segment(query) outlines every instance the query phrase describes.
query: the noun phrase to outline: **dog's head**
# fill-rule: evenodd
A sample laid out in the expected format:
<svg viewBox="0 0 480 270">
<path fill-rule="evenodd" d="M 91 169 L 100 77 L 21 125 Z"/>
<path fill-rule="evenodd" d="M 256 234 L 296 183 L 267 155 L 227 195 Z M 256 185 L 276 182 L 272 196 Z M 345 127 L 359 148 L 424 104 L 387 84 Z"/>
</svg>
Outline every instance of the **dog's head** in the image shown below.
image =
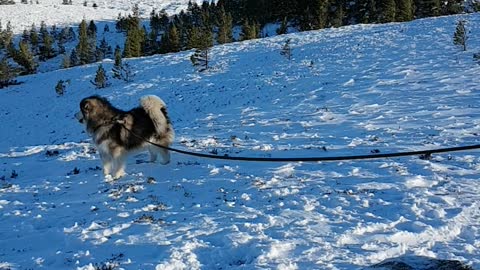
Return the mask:
<svg viewBox="0 0 480 270">
<path fill-rule="evenodd" d="M 109 102 L 104 98 L 99 96 L 94 95 L 96 96 L 92 96 L 82 99 L 80 103 L 80 111 L 75 114 L 75 118 L 81 123 L 86 124 L 87 121 L 93 118 L 96 113 L 100 111 L 102 107 L 108 106 Z"/>
</svg>

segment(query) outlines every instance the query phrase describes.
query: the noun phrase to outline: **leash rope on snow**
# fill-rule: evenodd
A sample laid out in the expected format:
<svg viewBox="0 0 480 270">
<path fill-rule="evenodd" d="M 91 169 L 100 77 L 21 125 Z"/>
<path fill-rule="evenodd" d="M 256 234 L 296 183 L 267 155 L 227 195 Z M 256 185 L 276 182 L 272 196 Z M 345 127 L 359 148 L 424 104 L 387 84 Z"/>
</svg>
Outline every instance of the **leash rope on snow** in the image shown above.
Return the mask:
<svg viewBox="0 0 480 270">
<path fill-rule="evenodd" d="M 311 162 L 334 161 L 359 160 L 375 159 L 410 156 L 423 156 L 427 158 L 436 153 L 441 153 L 463 151 L 478 149 L 480 149 L 480 144 L 463 146 L 414 151 L 400 152 L 393 153 L 377 154 L 361 155 L 339 156 L 315 157 L 285 157 L 281 158 L 261 157 L 248 157 L 230 156 L 226 154 L 222 156 L 218 155 L 192 152 L 164 146 L 154 143 L 135 133 L 124 125 L 121 121 L 117 121 L 123 128 L 136 137 L 152 145 L 174 152 L 197 157 L 206 158 L 226 160 L 244 161 L 265 162 Z"/>
</svg>

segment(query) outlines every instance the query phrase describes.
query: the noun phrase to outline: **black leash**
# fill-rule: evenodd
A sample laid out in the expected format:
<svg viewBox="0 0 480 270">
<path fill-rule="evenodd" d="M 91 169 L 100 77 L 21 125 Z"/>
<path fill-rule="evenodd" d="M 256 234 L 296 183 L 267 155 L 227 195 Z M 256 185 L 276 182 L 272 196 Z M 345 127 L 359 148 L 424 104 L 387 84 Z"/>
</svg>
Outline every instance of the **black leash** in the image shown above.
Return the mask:
<svg viewBox="0 0 480 270">
<path fill-rule="evenodd" d="M 391 153 L 362 155 L 339 156 L 327 157 L 297 157 L 281 158 L 259 157 L 238 157 L 226 155 L 217 155 L 200 153 L 187 151 L 164 146 L 152 142 L 142 137 L 126 127 L 123 123 L 120 123 L 123 128 L 138 138 L 150 144 L 170 151 L 192 156 L 215 159 L 228 160 L 243 161 L 266 162 L 311 162 L 334 161 L 359 160 L 375 159 L 410 156 L 423 156 L 427 158 L 436 153 L 440 153 L 462 151 L 480 149 L 480 144 L 464 146 L 444 148 L 426 150 Z"/>
</svg>

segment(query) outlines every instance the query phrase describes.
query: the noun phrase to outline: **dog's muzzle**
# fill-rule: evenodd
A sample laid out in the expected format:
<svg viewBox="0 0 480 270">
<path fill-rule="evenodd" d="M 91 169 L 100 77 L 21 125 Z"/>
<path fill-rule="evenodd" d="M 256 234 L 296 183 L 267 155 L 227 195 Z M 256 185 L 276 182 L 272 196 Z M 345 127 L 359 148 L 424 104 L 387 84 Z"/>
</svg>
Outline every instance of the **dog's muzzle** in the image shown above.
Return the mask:
<svg viewBox="0 0 480 270">
<path fill-rule="evenodd" d="M 83 125 L 84 121 L 83 113 L 80 111 L 75 114 L 75 118 L 81 123 L 82 123 Z"/>
</svg>

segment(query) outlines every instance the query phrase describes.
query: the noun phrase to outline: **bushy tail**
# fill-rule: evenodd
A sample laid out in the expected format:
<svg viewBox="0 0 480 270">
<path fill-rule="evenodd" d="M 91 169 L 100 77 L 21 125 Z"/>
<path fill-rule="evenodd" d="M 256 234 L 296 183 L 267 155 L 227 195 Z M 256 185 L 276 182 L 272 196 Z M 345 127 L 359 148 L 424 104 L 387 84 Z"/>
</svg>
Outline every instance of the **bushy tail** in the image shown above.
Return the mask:
<svg viewBox="0 0 480 270">
<path fill-rule="evenodd" d="M 153 122 L 158 135 L 164 139 L 169 145 L 173 142 L 174 138 L 174 131 L 167 113 L 166 105 L 163 100 L 158 97 L 154 95 L 143 96 L 140 100 L 140 104 L 151 118 Z"/>
</svg>

